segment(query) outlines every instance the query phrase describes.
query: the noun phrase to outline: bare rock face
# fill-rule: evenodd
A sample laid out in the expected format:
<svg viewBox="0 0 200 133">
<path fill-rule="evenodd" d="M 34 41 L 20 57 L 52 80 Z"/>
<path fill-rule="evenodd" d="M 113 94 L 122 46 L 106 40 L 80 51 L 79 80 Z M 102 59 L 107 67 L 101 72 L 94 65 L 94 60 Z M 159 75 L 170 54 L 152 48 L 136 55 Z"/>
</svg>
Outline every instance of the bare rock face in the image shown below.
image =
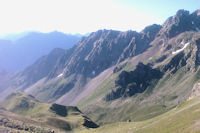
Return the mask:
<svg viewBox="0 0 200 133">
<path fill-rule="evenodd" d="M 141 34 L 142 32 L 142 38 L 146 40 L 148 42 L 150 42 L 154 40 L 158 32 L 161 30 L 162 26 L 160 25 L 154 24 L 146 27 L 144 28 L 146 29 L 142 30 Z"/>
<path fill-rule="evenodd" d="M 75 73 L 78 74 L 82 74 L 87 77 L 94 77 L 96 76 L 104 70 L 115 64 L 120 62 L 126 59 L 126 58 L 135 56 L 146 50 L 149 46 L 149 44 L 154 38 L 161 28 L 161 26 L 159 25 L 153 25 L 146 28 L 140 33 L 134 32 L 136 31 L 130 31 L 124 32 L 109 30 L 100 30 L 91 34 L 91 35 L 87 37 L 82 39 L 72 50 L 71 48 L 71 54 L 68 58 L 64 59 L 65 55 L 58 61 L 58 66 L 57 65 L 55 71 L 50 74 L 52 78 L 58 75 L 60 69 L 60 65 L 61 63 L 64 70 L 65 77 Z"/>
<path fill-rule="evenodd" d="M 116 99 L 122 97 L 128 97 L 132 96 L 137 93 L 141 93 L 145 91 L 150 85 L 152 85 L 151 81 L 160 79 L 162 77 L 163 73 L 159 71 L 161 70 L 153 69 L 149 66 L 142 63 L 139 63 L 134 71 L 126 72 L 127 71 L 122 71 L 118 77 L 115 82 L 116 90 L 112 90 L 112 92 L 106 95 L 105 100 L 108 101 Z"/>
<path fill-rule="evenodd" d="M 159 33 L 159 35 L 164 36 L 167 38 L 171 38 L 183 32 L 188 31 L 199 31 L 200 27 L 200 17 L 198 17 L 199 11 L 193 12 L 195 13 L 190 14 L 189 11 L 184 10 L 181 10 L 177 11 L 176 15 L 171 17 L 167 19 L 163 25 L 163 27 Z"/>
<path fill-rule="evenodd" d="M 196 39 L 196 52 L 195 50 L 196 54 L 195 57 L 196 61 L 195 59 L 195 65 L 196 67 L 200 65 L 200 37 L 197 41 Z"/>
<path fill-rule="evenodd" d="M 188 49 L 188 51 L 182 51 L 178 53 L 174 56 L 171 59 L 167 64 L 163 65 L 161 69 L 162 69 L 163 72 L 167 72 L 168 71 L 172 73 L 173 74 L 177 72 L 180 68 L 186 66 L 187 69 L 185 70 L 186 72 L 193 71 L 193 72 L 197 70 L 198 70 L 198 69 L 200 65 L 200 38 L 197 39 L 192 42 L 191 48 L 190 46 Z"/>
<path fill-rule="evenodd" d="M 147 26 L 140 34 L 136 33 L 134 35 L 131 41 L 128 45 L 124 50 L 119 59 L 118 62 L 120 62 L 126 59 L 126 58 L 135 56 L 141 53 L 149 47 L 150 42 L 154 40 L 157 34 L 160 30 L 162 27 L 161 25 L 153 24 L 154 25 Z"/>
</svg>

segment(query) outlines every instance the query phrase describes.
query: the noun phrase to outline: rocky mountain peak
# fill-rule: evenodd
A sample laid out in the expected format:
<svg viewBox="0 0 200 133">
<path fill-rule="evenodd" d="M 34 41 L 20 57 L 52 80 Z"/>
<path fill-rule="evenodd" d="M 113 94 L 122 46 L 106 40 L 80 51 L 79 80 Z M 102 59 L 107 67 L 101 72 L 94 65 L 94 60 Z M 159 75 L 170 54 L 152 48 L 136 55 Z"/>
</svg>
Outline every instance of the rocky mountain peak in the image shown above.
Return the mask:
<svg viewBox="0 0 200 133">
<path fill-rule="evenodd" d="M 199 23 L 199 18 L 193 14 L 199 14 L 198 12 L 200 11 L 196 11 L 195 13 L 190 14 L 189 11 L 183 10 L 184 9 L 177 11 L 177 13 L 173 16 L 168 18 L 163 25 L 163 28 L 160 30 L 159 35 L 164 36 L 167 38 L 171 38 L 176 36 L 177 35 L 186 31 L 198 31 L 198 32 L 200 31 L 199 28 L 200 24 Z"/>
<path fill-rule="evenodd" d="M 190 14 L 189 11 L 182 9 L 181 9 L 177 11 L 175 16 L 177 17 L 188 16 Z"/>
<path fill-rule="evenodd" d="M 94 38 L 92 37 L 99 38 L 103 38 L 111 36 L 116 34 L 120 32 L 121 31 L 112 30 L 102 29 L 104 30 L 99 30 L 95 32 L 91 33 L 92 34 L 88 37 L 90 38 Z"/>
<path fill-rule="evenodd" d="M 153 24 L 151 25 L 150 25 L 146 27 L 142 30 L 142 34 L 143 33 L 153 32 L 161 29 L 162 27 L 162 26 L 157 24 Z"/>
<path fill-rule="evenodd" d="M 153 41 L 158 32 L 161 30 L 162 26 L 157 24 L 153 24 L 153 25 L 148 26 L 144 28 L 145 29 L 141 31 L 143 32 L 141 32 L 143 36 L 142 38 L 143 38 L 149 41 Z"/>
</svg>

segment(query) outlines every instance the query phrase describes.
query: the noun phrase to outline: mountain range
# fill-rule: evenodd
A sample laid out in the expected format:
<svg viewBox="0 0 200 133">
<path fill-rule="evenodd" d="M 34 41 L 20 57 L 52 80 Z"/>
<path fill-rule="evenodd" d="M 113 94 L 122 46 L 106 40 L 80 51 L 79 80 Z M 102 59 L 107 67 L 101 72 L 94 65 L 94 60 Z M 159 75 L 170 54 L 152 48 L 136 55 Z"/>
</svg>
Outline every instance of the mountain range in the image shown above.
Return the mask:
<svg viewBox="0 0 200 133">
<path fill-rule="evenodd" d="M 100 30 L 92 33 L 86 37 L 82 37 L 71 49 L 67 49 L 58 48 L 54 49 L 48 54 L 39 58 L 36 62 L 22 70 L 14 73 L 4 73 L 0 80 L 0 99 L 4 104 L 15 91 L 22 91 L 38 100 L 38 102 L 45 103 L 49 105 L 53 104 L 61 106 L 77 106 L 88 118 L 95 125 L 96 129 L 85 129 L 78 131 L 71 129 L 77 132 L 139 132 L 143 133 L 148 132 L 157 133 L 164 132 L 199 132 L 199 107 L 200 85 L 199 87 L 200 77 L 200 9 L 192 13 L 185 10 L 180 10 L 173 16 L 168 18 L 163 25 L 154 24 L 146 27 L 141 32 L 131 31 L 124 32 L 112 30 Z M 11 109 L 6 106 L 17 104 L 12 101 L 2 107 L 13 113 L 17 113 Z M 182 120 L 185 115 L 185 121 Z"/>
<path fill-rule="evenodd" d="M 70 48 L 79 41 L 79 40 L 81 36 L 79 35 L 75 35 L 65 34 L 60 32 L 54 31 L 56 32 L 45 33 L 35 32 L 31 32 L 23 33 L 22 35 L 13 35 L 13 37 L 2 37 L 0 41 L 0 60 L 1 60 L 0 64 L 0 68 L 5 70 L 9 72 L 13 72 L 21 70 L 30 65 L 34 63 L 38 58 L 47 54 L 52 50 L 55 48 L 69 49 Z M 12 39 L 16 36 L 16 39 Z"/>
</svg>

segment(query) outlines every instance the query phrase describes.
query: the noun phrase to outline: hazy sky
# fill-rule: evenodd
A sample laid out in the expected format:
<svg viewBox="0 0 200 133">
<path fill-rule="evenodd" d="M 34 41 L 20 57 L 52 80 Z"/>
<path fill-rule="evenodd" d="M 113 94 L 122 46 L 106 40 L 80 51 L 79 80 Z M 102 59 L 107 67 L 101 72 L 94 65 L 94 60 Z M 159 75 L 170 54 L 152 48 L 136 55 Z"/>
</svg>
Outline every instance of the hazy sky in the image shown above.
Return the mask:
<svg viewBox="0 0 200 133">
<path fill-rule="evenodd" d="M 140 31 L 146 26 L 155 23 L 161 24 L 170 16 L 174 15 L 178 9 L 184 9 L 188 10 L 192 12 L 200 7 L 200 0 L 0 0 L 0 34 L 8 32 L 20 32 L 28 30 L 35 30 L 43 32 L 48 32 L 56 30 L 61 31 L 67 33 L 86 33 L 94 31 L 101 29 L 128 30 L 135 30 Z"/>
</svg>

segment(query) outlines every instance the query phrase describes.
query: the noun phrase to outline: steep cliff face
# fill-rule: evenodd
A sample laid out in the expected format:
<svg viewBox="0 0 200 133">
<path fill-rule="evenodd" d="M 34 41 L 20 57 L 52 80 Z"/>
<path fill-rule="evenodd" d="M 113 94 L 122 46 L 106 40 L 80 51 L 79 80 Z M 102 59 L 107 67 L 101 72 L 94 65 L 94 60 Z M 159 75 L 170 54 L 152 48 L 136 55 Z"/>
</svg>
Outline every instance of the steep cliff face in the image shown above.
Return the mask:
<svg viewBox="0 0 200 133">
<path fill-rule="evenodd" d="M 129 57 L 132 57 L 141 53 L 146 50 L 149 46 L 149 44 L 153 39 L 161 27 L 161 26 L 157 25 L 153 25 L 146 28 L 142 33 L 138 33 L 134 31 L 130 31 L 124 32 L 109 30 L 101 30 L 91 34 L 88 38 L 83 38 L 73 49 L 73 51 L 69 59 L 65 59 L 61 60 L 59 64 L 64 64 L 64 72 L 66 76 L 68 76 L 73 73 L 82 74 L 89 77 L 94 77 L 100 73 L 104 70 L 114 65 L 118 62 L 118 63 Z"/>
<path fill-rule="evenodd" d="M 139 33 L 141 34 L 136 34 L 132 39 L 130 43 L 128 45 L 123 51 L 123 52 L 120 57 L 118 61 L 119 62 L 120 62 L 126 59 L 127 58 L 135 56 L 141 53 L 146 49 L 149 47 L 150 42 L 154 40 L 157 34 L 160 30 L 163 27 L 160 25 L 153 24 L 153 25 L 148 26 L 141 32 Z"/>
</svg>

